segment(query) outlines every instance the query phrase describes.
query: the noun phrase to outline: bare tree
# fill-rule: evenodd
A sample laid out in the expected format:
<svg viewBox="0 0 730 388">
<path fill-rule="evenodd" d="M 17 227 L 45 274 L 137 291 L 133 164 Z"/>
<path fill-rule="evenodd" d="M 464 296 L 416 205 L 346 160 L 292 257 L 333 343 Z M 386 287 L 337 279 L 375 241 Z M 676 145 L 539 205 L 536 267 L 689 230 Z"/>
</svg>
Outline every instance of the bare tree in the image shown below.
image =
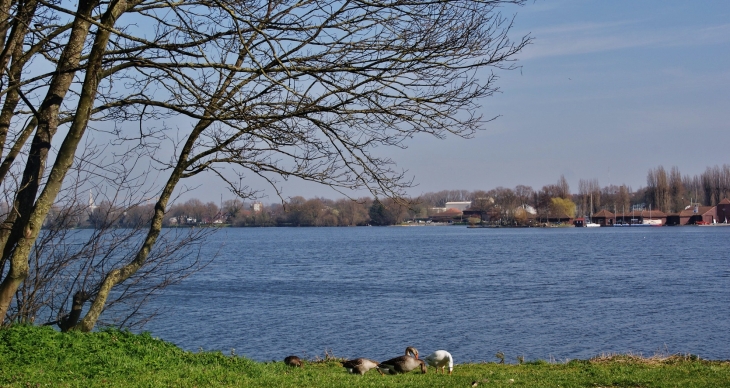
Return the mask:
<svg viewBox="0 0 730 388">
<path fill-rule="evenodd" d="M 4 316 L 17 287 L 28 277 L 28 257 L 90 124 L 114 123 L 111 132 L 121 143 L 145 149 L 159 149 L 167 141 L 175 153 L 169 158 L 148 153 L 167 178 L 158 194 L 149 230 L 132 258 L 121 260 L 105 274 L 88 311 L 74 328 L 91 331 L 106 307 L 113 288 L 134 278 L 149 260 L 160 237 L 163 216 L 181 181 L 205 171 L 217 175 L 240 198 L 256 198 L 261 191 L 241 184 L 251 174 L 265 179 L 282 199 L 280 179 L 300 179 L 327 185 L 340 192 L 365 188 L 377 197 L 399 197 L 410 184 L 404 172 L 395 169 L 392 159 L 371 152 L 377 146 L 404 147 L 409 138 L 422 133 L 442 138 L 448 135 L 469 137 L 488 120 L 476 114 L 480 99 L 496 92 L 496 75 L 487 69 L 512 69 L 514 56 L 530 42 L 529 36 L 510 41 L 511 19 L 501 16 L 499 7 L 505 4 L 523 4 L 523 0 L 412 2 L 317 1 L 290 3 L 271 0 L 246 2 L 220 0 L 173 3 L 160 1 L 122 0 L 106 3 L 84 0 L 74 10 L 43 2 L 29 20 L 54 19 L 40 36 L 46 43 L 35 47 L 55 70 L 46 74 L 18 73 L 28 77 L 14 88 L 26 107 L 27 126 L 14 131 L 19 142 L 30 125 L 36 129 L 14 197 L 14 210 L 6 219 L 1 244 L 9 269 L 0 286 L 0 316 Z M 50 171 L 44 169 L 59 125 L 68 124 Z M 169 129 L 163 120 L 172 116 L 184 117 L 191 123 L 189 128 Z M 22 96 L 26 90 L 36 90 L 39 104 Z M 23 35 L 26 42 L 36 41 L 36 30 Z M 122 124 L 137 121 L 138 127 L 130 128 Z M 65 99 L 75 81 L 71 99 Z M 24 122 L 17 115 L 12 122 Z"/>
<path fill-rule="evenodd" d="M 720 183 L 721 199 L 730 197 L 730 165 L 724 164 L 721 171 Z"/>
<path fill-rule="evenodd" d="M 588 204 L 589 204 L 588 199 L 590 194 L 590 190 L 588 181 L 583 179 L 579 180 L 578 188 L 577 209 L 577 213 L 582 216 L 590 214 L 590 209 L 589 211 Z"/>
<path fill-rule="evenodd" d="M 445 207 L 447 202 L 451 202 L 468 201 L 472 198 L 472 194 L 465 190 L 444 190 L 437 192 L 432 192 L 423 194 L 419 197 L 424 203 L 428 203 L 433 207 Z"/>
<path fill-rule="evenodd" d="M 147 192 L 141 189 L 145 180 L 125 169 L 133 166 L 122 163 L 110 163 L 105 168 L 116 168 L 115 181 L 107 179 L 99 185 L 93 186 L 101 203 L 97 205 L 85 196 L 90 174 L 98 175 L 104 159 L 92 156 L 88 152 L 77 160 L 64 188 L 31 251 L 29 275 L 19 288 L 6 316 L 9 322 L 32 322 L 58 325 L 64 332 L 77 325 L 86 302 L 94 297 L 108 270 L 128 260 L 150 224 L 150 214 L 144 212 Z M 132 327 L 144 324 L 155 312 L 146 312 L 142 308 L 147 300 L 167 286 L 178 282 L 200 269 L 210 258 L 202 260 L 198 253 L 211 229 L 170 230 L 164 234 L 145 265 L 110 297 L 103 323 L 123 327 Z M 84 229 L 72 229 L 85 224 L 93 227 Z"/>
<path fill-rule="evenodd" d="M 514 190 L 515 195 L 519 205 L 526 205 L 530 203 L 534 193 L 533 187 L 529 186 L 521 185 L 517 185 Z"/>
<path fill-rule="evenodd" d="M 619 191 L 619 187 L 615 185 L 611 184 L 607 186 L 604 186 L 601 190 L 601 199 L 603 206 L 603 208 L 612 211 L 616 211 L 617 200 Z"/>
<path fill-rule="evenodd" d="M 656 209 L 664 211 L 669 211 L 670 203 L 670 193 L 669 180 L 666 171 L 662 165 L 654 169 L 650 169 L 647 175 L 647 189 L 646 193 L 647 197 L 646 199 L 648 203 Z"/>
<path fill-rule="evenodd" d="M 616 212 L 620 212 L 624 214 L 631 208 L 631 203 L 630 198 L 631 188 L 625 185 L 621 185 L 618 192 L 616 202 Z"/>
<path fill-rule="evenodd" d="M 669 178 L 669 194 L 671 202 L 671 212 L 678 212 L 684 209 L 684 199 L 685 191 L 684 187 L 682 183 L 682 177 L 678 167 L 677 166 L 673 166 L 670 171 Z"/>
<path fill-rule="evenodd" d="M 495 209 L 495 200 L 491 193 L 479 190 L 472 193 L 471 198 L 471 205 L 469 209 L 472 210 L 478 211 L 480 215 L 480 224 L 483 225 L 485 220 L 490 221 L 495 221 L 491 219 L 493 215 L 496 215 L 500 213 Z"/>
<path fill-rule="evenodd" d="M 18 5 L 13 13 L 4 14 L 12 32 L 4 43 L 2 61 L 20 68 L 3 74 L 3 83 L 7 82 L 11 87 L 4 96 L 3 113 L 11 112 L 10 117 L 4 116 L 0 127 L 11 127 L 5 123 L 26 122 L 20 130 L 15 131 L 14 144 L 6 160 L 8 164 L 1 171 L 9 171 L 14 158 L 12 152 L 21 148 L 34 128 L 35 133 L 24 161 L 20 183 L 16 185 L 4 175 L 2 183 L 7 190 L 14 191 L 13 211 L 8 214 L 0 229 L 0 247 L 2 251 L 2 265 L 10 264 L 0 284 L 0 316 L 4 318 L 16 291 L 29 274 L 29 258 L 44 221 L 61 189 L 64 179 L 76 157 L 76 152 L 90 120 L 99 85 L 103 75 L 102 66 L 112 30 L 119 16 L 141 2 L 113 2 L 99 12 L 100 18 L 96 19 L 91 16 L 99 1 L 79 1 L 77 8 L 58 11 L 55 4 L 44 8 L 36 1 Z M 85 72 L 83 83 L 76 95 L 77 103 L 73 115 L 66 116 L 60 109 L 80 68 Z M 55 155 L 53 167 L 47 175 L 45 169 L 54 136 L 62 122 L 71 122 L 63 141 Z M 24 68 L 34 58 L 49 59 L 54 69 L 51 73 L 30 75 Z M 37 106 L 24 93 L 41 91 L 45 87 L 45 95 Z M 96 29 L 90 51 L 83 53 L 93 24 Z M 41 23 L 62 18 L 71 14 L 71 20 L 45 24 Z M 24 101 L 28 111 L 14 109 L 19 100 Z M 26 27 L 31 25 L 42 31 L 31 31 Z M 87 62 L 81 67 L 82 52 Z M 20 98 L 13 102 L 13 93 L 17 93 Z M 28 80 L 16 79 L 27 74 Z M 64 43 L 53 39 L 65 39 Z"/>
<path fill-rule="evenodd" d="M 335 206 L 338 211 L 339 225 L 348 226 L 365 225 L 369 219 L 368 216 L 368 210 L 371 205 L 371 201 L 369 199 L 361 198 L 357 200 L 344 198 L 335 202 Z"/>
<path fill-rule="evenodd" d="M 558 192 L 556 193 L 558 197 L 565 199 L 570 199 L 571 195 L 569 185 L 566 179 L 562 173 L 557 183 Z"/>
<path fill-rule="evenodd" d="M 703 192 L 702 183 L 700 177 L 697 175 L 692 176 L 684 175 L 682 179 L 682 183 L 686 190 L 686 194 L 689 198 L 688 197 L 690 206 L 694 203 L 700 203 L 699 198 Z"/>
<path fill-rule="evenodd" d="M 554 185 L 547 185 L 542 187 L 540 191 L 535 192 L 535 207 L 539 221 L 541 222 L 544 220 L 545 223 L 549 222 L 550 214 L 550 204 L 552 203 L 551 199 L 554 197 L 555 189 Z"/>
<path fill-rule="evenodd" d="M 597 179 L 591 179 L 589 180 L 579 179 L 579 193 L 580 201 L 577 207 L 581 215 L 590 215 L 598 211 L 601 207 L 602 202 L 600 185 Z"/>
<path fill-rule="evenodd" d="M 235 220 L 244 210 L 244 203 L 239 199 L 231 199 L 223 202 L 223 207 L 222 205 L 221 211 L 224 217 L 229 221 Z"/>
<path fill-rule="evenodd" d="M 707 167 L 704 173 L 703 172 L 700 176 L 701 185 L 704 193 L 704 201 L 706 205 L 714 206 L 718 204 L 723 198 L 727 197 L 728 189 L 728 177 L 730 174 L 730 166 L 724 164 L 722 168 L 716 165 L 713 167 Z"/>
<path fill-rule="evenodd" d="M 515 194 L 511 189 L 502 187 L 500 186 L 488 192 L 490 198 L 493 198 L 494 205 L 499 212 L 501 219 L 503 223 L 511 224 L 514 220 L 514 213 L 516 209 L 520 204 L 517 202 L 517 198 Z"/>
</svg>

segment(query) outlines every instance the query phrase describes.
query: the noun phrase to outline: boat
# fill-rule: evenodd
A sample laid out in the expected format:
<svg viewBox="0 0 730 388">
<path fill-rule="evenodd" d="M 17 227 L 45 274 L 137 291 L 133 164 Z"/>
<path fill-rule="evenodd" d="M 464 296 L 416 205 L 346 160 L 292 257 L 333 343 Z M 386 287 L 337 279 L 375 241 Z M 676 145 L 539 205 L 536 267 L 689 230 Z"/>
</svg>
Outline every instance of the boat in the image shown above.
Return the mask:
<svg viewBox="0 0 730 388">
<path fill-rule="evenodd" d="M 628 223 L 625 223 L 623 219 L 626 215 L 622 215 L 622 222 L 614 224 L 614 226 L 633 227 L 663 226 L 663 221 L 660 219 L 652 219 L 652 213 L 651 205 L 649 205 L 649 214 L 648 218 L 643 218 L 644 210 L 642 209 L 638 219 L 634 215 L 634 209 L 632 206 L 631 218 Z"/>
<path fill-rule="evenodd" d="M 651 203 L 649 206 L 649 218 L 647 219 L 642 219 L 642 223 L 639 225 L 644 226 L 662 226 L 662 220 L 658 219 L 653 219 L 651 216 Z"/>
<path fill-rule="evenodd" d="M 583 225 L 585 227 L 600 227 L 600 224 L 592 222 L 593 206 L 592 194 L 591 192 L 590 207 L 591 213 L 591 217 L 587 216 L 583 217 L 585 221 Z"/>
<path fill-rule="evenodd" d="M 642 227 L 657 226 L 661 226 L 661 224 L 657 225 L 643 222 L 639 223 L 636 223 L 628 225 L 628 226 L 635 227 Z"/>
<path fill-rule="evenodd" d="M 657 219 L 644 219 L 640 225 L 647 226 L 660 226 L 662 225 L 662 221 Z"/>
<path fill-rule="evenodd" d="M 585 221 L 583 225 L 585 227 L 600 227 L 600 224 L 592 222 L 590 218 L 591 217 L 585 217 Z"/>
</svg>

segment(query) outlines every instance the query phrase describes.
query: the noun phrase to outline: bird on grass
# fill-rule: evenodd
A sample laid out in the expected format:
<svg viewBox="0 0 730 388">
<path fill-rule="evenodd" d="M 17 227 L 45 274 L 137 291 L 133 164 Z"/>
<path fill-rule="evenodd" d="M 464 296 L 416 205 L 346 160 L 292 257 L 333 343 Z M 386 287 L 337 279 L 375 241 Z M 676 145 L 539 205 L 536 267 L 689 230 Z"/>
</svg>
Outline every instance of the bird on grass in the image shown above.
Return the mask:
<svg viewBox="0 0 730 388">
<path fill-rule="evenodd" d="M 427 356 L 425 360 L 429 365 L 436 368 L 436 372 L 438 373 L 440 368 L 442 373 L 445 373 L 445 367 L 448 366 L 450 376 L 453 370 L 453 358 L 451 354 L 447 351 L 443 350 L 438 350 Z"/>
<path fill-rule="evenodd" d="M 420 358 L 419 357 L 419 353 L 417 349 L 413 347 L 407 347 L 405 350 L 405 355 L 407 356 L 411 355 L 416 359 Z"/>
<path fill-rule="evenodd" d="M 284 363 L 288 366 L 293 367 L 297 367 L 301 368 L 303 367 L 303 363 L 301 359 L 299 357 L 292 355 L 293 356 L 289 356 L 284 359 Z"/>
<path fill-rule="evenodd" d="M 405 355 L 393 358 L 382 362 L 377 365 L 379 371 L 391 374 L 407 373 L 415 369 L 420 367 L 422 373 L 426 374 L 427 370 L 426 363 L 422 360 L 418 359 L 418 352 L 415 348 L 407 347 L 405 351 Z"/>
<path fill-rule="evenodd" d="M 500 361 L 499 360 L 499 364 L 504 364 L 505 356 L 503 352 L 502 351 L 498 351 L 495 355 Z"/>
<path fill-rule="evenodd" d="M 378 365 L 378 362 L 369 359 L 363 358 L 355 358 L 357 359 L 347 360 L 341 362 L 342 366 L 346 368 L 349 373 L 363 375 L 371 369 L 376 368 L 381 375 L 384 373 L 379 369 L 377 369 Z"/>
</svg>

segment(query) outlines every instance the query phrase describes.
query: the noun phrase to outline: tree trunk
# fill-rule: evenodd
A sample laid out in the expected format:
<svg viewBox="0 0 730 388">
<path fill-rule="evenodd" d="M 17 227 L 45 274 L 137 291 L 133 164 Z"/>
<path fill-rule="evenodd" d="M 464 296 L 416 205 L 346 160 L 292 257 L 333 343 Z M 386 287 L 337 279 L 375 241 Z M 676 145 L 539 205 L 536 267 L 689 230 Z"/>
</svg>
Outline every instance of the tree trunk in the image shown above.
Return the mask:
<svg viewBox="0 0 730 388">
<path fill-rule="evenodd" d="M 14 224 L 9 237 L 5 243 L 4 252 L 11 255 L 9 272 L 7 277 L 0 286 L 0 317 L 5 317 L 14 293 L 28 274 L 28 257 L 45 219 L 61 187 L 63 180 L 73 161 L 79 143 L 87 127 L 100 79 L 103 58 L 111 33 L 111 29 L 120 15 L 127 10 L 130 5 L 125 0 L 112 4 L 103 17 L 89 56 L 76 114 L 69 130 L 58 152 L 54 166 L 37 201 L 32 201 L 38 188 L 38 179 L 40 178 L 50 145 L 50 140 L 58 126 L 58 111 L 61 102 L 68 88 L 50 89 L 60 94 L 50 93 L 43 106 L 49 113 L 56 113 L 41 118 L 34 142 L 37 154 L 30 154 L 24 178 L 32 187 L 19 195 L 19 202 L 28 207 L 20 210 L 32 210 L 26 220 L 22 213 L 19 221 Z M 67 50 L 71 49 L 68 61 L 78 60 L 90 25 L 88 17 L 78 16 L 75 20 Z M 97 1 L 80 2 L 79 7 L 89 15 Z M 57 86 L 62 86 L 64 81 L 71 82 L 72 76 L 70 72 L 57 75 L 61 80 Z"/>
<path fill-rule="evenodd" d="M 58 128 L 58 114 L 64 98 L 69 89 L 80 62 L 81 55 L 91 24 L 89 20 L 91 13 L 97 2 L 97 0 L 79 2 L 78 15 L 75 20 L 66 46 L 59 61 L 58 70 L 51 80 L 47 94 L 37 114 L 38 122 L 36 133 L 32 141 L 31 146 L 19 190 L 13 205 L 14 211 L 9 214 L 0 229 L 0 249 L 2 249 L 4 259 L 8 258 L 18 241 L 23 236 L 25 227 L 40 185 L 40 180 L 44 172 L 52 139 Z M 0 313 L 4 301 L 0 298 Z"/>
<path fill-rule="evenodd" d="M 73 300 L 71 312 L 58 323 L 58 325 L 62 332 L 67 332 L 76 325 L 81 315 L 84 303 L 90 298 L 90 295 L 84 291 L 78 291 L 73 295 Z"/>
</svg>

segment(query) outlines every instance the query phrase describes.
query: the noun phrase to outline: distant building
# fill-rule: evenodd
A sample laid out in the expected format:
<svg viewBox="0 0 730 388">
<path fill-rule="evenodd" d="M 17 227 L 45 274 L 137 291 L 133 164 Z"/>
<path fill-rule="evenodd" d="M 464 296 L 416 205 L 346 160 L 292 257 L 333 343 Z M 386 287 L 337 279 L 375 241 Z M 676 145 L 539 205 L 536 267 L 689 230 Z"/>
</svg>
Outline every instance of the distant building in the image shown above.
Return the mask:
<svg viewBox="0 0 730 388">
<path fill-rule="evenodd" d="M 263 203 L 259 202 L 253 202 L 251 205 L 251 210 L 256 213 L 262 212 L 263 210 Z"/>
<path fill-rule="evenodd" d="M 595 214 L 591 217 L 591 221 L 600 225 L 601 226 L 613 226 L 616 215 L 604 209 Z"/>
<path fill-rule="evenodd" d="M 463 211 L 471 207 L 472 202 L 470 201 L 461 201 L 457 202 L 446 202 L 445 207 L 447 209 L 452 209 L 450 208 L 456 209 L 460 211 Z"/>
<path fill-rule="evenodd" d="M 670 214 L 667 218 L 667 225 L 686 225 L 707 224 L 711 224 L 717 221 L 717 206 L 702 206 L 696 205 L 688 208 L 677 213 Z"/>
<path fill-rule="evenodd" d="M 717 223 L 728 223 L 730 216 L 730 199 L 726 198 L 720 201 L 716 207 L 717 209 Z"/>
<path fill-rule="evenodd" d="M 89 190 L 89 203 L 88 205 L 89 213 L 93 213 L 98 207 L 95 203 L 91 190 Z"/>
<path fill-rule="evenodd" d="M 100 206 L 96 205 L 94 200 L 93 195 L 91 190 L 89 190 L 89 197 L 88 204 L 85 221 L 88 222 L 92 222 L 92 216 L 94 213 L 99 207 Z"/>
<path fill-rule="evenodd" d="M 461 210 L 454 208 L 449 208 L 442 212 L 432 215 L 431 218 L 433 222 L 449 222 L 458 221 L 462 220 L 464 214 Z"/>
<path fill-rule="evenodd" d="M 536 209 L 530 205 L 524 204 L 519 206 L 515 209 L 516 212 L 520 210 L 518 209 L 522 209 L 525 213 L 532 215 L 536 215 L 537 213 Z"/>
</svg>

